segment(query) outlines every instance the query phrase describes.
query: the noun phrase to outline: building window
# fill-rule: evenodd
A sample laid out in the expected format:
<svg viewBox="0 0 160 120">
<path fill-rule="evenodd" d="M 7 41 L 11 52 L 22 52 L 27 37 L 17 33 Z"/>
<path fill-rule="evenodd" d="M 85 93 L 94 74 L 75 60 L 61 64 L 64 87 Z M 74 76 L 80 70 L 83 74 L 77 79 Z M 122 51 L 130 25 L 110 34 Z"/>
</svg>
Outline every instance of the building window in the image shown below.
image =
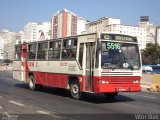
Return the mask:
<svg viewBox="0 0 160 120">
<path fill-rule="evenodd" d="M 15 49 L 15 60 L 21 60 L 21 58 L 22 46 L 20 45 L 18 46 L 16 46 Z"/>
</svg>

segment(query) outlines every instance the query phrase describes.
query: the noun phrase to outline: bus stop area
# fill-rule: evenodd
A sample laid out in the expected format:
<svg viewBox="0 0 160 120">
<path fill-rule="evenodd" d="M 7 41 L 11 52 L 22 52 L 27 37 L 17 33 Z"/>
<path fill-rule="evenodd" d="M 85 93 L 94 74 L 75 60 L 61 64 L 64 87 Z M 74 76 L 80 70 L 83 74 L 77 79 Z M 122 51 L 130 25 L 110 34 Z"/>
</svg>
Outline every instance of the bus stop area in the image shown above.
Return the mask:
<svg viewBox="0 0 160 120">
<path fill-rule="evenodd" d="M 141 80 L 141 84 L 142 90 L 145 90 L 153 92 L 160 92 L 160 74 L 150 73 L 143 73 L 142 76 Z"/>
</svg>

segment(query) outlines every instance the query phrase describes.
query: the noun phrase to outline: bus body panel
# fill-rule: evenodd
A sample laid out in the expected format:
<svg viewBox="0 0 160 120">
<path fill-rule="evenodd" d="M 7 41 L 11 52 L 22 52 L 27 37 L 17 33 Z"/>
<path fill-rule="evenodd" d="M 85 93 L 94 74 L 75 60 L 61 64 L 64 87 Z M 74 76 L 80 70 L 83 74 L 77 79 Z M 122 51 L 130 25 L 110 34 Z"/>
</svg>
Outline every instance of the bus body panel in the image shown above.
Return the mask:
<svg viewBox="0 0 160 120">
<path fill-rule="evenodd" d="M 21 74 L 21 61 L 13 61 L 13 77 L 14 79 L 22 81 Z"/>
<path fill-rule="evenodd" d="M 94 92 L 98 93 L 105 92 L 103 93 L 112 92 L 140 92 L 141 90 L 140 84 L 140 78 L 141 80 L 140 76 L 102 76 L 100 77 L 94 77 L 95 82 L 94 83 L 95 85 L 93 86 L 96 86 L 94 90 Z M 137 83 L 132 82 L 135 80 L 138 80 L 139 82 Z"/>
</svg>

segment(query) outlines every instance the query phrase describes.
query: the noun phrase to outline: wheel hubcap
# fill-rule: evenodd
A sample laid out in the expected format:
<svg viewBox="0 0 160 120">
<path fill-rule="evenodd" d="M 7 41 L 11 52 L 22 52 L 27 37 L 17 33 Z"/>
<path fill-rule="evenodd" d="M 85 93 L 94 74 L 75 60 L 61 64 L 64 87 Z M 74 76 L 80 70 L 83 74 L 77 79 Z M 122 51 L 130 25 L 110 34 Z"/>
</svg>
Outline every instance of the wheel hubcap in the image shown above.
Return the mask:
<svg viewBox="0 0 160 120">
<path fill-rule="evenodd" d="M 78 93 L 78 86 L 77 85 L 73 85 L 73 93 L 76 94 Z"/>
<path fill-rule="evenodd" d="M 30 80 L 29 84 L 31 88 L 33 88 L 33 84 L 32 80 Z"/>
</svg>

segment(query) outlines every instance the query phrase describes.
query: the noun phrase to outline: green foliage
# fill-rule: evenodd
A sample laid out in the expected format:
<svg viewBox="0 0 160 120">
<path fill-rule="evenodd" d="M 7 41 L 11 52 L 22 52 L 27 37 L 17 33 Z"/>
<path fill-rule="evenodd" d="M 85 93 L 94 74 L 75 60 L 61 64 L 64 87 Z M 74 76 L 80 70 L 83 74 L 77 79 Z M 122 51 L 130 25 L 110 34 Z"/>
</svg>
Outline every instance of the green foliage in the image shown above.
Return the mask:
<svg viewBox="0 0 160 120">
<path fill-rule="evenodd" d="M 151 43 L 149 43 L 148 45 L 147 43 L 146 49 L 143 50 L 141 54 L 142 56 L 142 63 L 145 64 L 160 64 L 160 45 Z"/>
</svg>

